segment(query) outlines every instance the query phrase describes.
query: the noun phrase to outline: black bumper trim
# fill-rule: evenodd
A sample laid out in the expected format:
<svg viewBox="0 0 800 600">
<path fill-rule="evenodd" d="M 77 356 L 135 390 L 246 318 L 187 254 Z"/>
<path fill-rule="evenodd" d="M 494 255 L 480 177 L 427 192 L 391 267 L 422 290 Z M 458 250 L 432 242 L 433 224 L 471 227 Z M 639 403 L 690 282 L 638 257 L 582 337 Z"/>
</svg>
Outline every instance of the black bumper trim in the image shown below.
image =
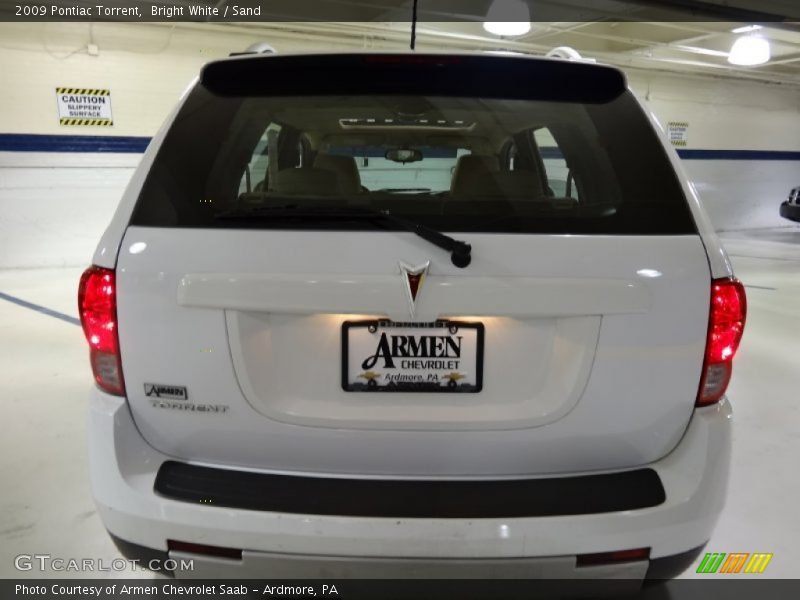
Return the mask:
<svg viewBox="0 0 800 600">
<path fill-rule="evenodd" d="M 158 572 L 168 577 L 174 577 L 174 572 L 166 568 L 166 562 L 169 558 L 168 552 L 164 550 L 155 549 L 128 541 L 120 538 L 109 532 L 109 535 L 117 549 L 124 558 L 135 561 L 144 568 L 149 568 L 153 562 L 163 566 Z"/>
<path fill-rule="evenodd" d="M 650 468 L 607 474 L 519 480 L 476 481 L 472 480 L 387 480 L 329 478 L 265 474 L 199 466 L 168 460 L 160 466 L 154 486 L 156 493 L 170 499 L 213 506 L 285 513 L 364 517 L 423 518 L 502 518 L 560 516 L 603 513 L 640 509 L 656 506 L 664 502 L 665 493 L 658 474 Z"/>
<path fill-rule="evenodd" d="M 696 560 L 700 554 L 705 549 L 706 544 L 678 554 L 652 559 L 645 577 L 645 580 L 649 582 L 655 582 L 672 579 L 676 578 L 690 567 Z"/>
</svg>

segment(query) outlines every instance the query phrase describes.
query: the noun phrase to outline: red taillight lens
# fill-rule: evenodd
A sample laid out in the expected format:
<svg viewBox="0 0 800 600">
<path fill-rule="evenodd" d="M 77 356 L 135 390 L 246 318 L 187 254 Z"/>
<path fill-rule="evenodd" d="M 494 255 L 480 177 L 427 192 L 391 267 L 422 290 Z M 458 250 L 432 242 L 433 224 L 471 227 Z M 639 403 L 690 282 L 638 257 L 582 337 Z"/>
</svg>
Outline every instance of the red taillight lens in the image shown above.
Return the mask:
<svg viewBox="0 0 800 600">
<path fill-rule="evenodd" d="M 737 279 L 721 279 L 712 281 L 708 332 L 703 370 L 697 401 L 698 406 L 711 404 L 718 401 L 726 391 L 732 372 L 732 360 L 737 350 L 743 333 L 746 316 L 746 297 L 743 285 Z"/>
<path fill-rule="evenodd" d="M 78 296 L 79 313 L 85 336 L 90 346 L 90 360 L 95 379 L 100 388 L 115 395 L 125 395 L 120 359 L 117 326 L 115 270 L 92 266 L 83 273 L 80 282 Z"/>
<path fill-rule="evenodd" d="M 650 548 L 639 548 L 633 549 L 591 554 L 584 554 L 576 556 L 576 567 L 594 566 L 648 560 L 650 555 Z"/>
<path fill-rule="evenodd" d="M 171 540 L 167 540 L 168 550 L 209 556 L 221 558 L 226 558 L 240 560 L 242 559 L 242 550 L 228 547 L 222 547 Z"/>
</svg>

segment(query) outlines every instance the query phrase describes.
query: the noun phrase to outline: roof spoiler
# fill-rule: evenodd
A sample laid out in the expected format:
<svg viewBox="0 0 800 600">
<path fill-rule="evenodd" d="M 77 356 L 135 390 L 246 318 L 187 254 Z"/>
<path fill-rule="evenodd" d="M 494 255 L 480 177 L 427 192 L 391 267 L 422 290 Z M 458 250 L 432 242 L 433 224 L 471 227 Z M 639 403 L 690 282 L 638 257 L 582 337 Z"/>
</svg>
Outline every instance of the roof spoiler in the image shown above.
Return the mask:
<svg viewBox="0 0 800 600">
<path fill-rule="evenodd" d="M 579 61 L 477 55 L 403 54 L 357 54 L 342 54 L 243 56 L 237 59 L 210 62 L 203 67 L 200 78 L 202 85 L 214 95 L 232 97 L 267 96 L 385 95 L 467 97 L 494 98 L 508 100 L 528 100 L 600 104 L 612 101 L 628 90 L 625 75 L 616 68 Z"/>
</svg>

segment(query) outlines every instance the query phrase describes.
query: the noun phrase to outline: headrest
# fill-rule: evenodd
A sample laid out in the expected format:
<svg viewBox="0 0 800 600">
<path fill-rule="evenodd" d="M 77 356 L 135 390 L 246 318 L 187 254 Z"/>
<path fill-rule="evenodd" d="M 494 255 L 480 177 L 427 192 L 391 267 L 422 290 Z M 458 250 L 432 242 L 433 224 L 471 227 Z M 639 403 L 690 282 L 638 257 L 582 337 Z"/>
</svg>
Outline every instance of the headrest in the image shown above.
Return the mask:
<svg viewBox="0 0 800 600">
<path fill-rule="evenodd" d="M 358 169 L 355 158 L 348 156 L 335 155 L 319 153 L 316 157 L 314 163 L 314 168 L 327 170 L 336 173 L 338 179 L 339 189 L 339 193 L 346 195 L 356 194 L 362 191 L 360 175 Z"/>
<path fill-rule="evenodd" d="M 503 197 L 511 199 L 541 199 L 544 195 L 541 179 L 537 173 L 527 170 L 515 170 L 513 171 L 506 171 L 495 174 L 496 178 L 495 185 L 499 190 Z"/>
<path fill-rule="evenodd" d="M 451 196 L 462 198 L 476 198 L 541 199 L 544 195 L 544 187 L 540 177 L 536 172 L 522 169 L 510 171 L 500 171 L 497 158 L 493 156 L 475 155 L 466 155 L 459 158 L 455 168 L 451 184 Z"/>
<path fill-rule="evenodd" d="M 487 179 L 491 177 L 491 174 L 499 171 L 499 164 L 497 156 L 470 154 L 459 157 L 456 164 L 451 181 L 450 193 L 454 195 L 471 195 L 473 187 L 476 185 L 485 184 Z"/>
<path fill-rule="evenodd" d="M 339 194 L 337 174 L 330 170 L 311 167 L 302 167 L 300 168 L 289 168 L 281 170 L 277 173 L 272 189 L 273 193 L 292 195 L 327 196 Z"/>
</svg>

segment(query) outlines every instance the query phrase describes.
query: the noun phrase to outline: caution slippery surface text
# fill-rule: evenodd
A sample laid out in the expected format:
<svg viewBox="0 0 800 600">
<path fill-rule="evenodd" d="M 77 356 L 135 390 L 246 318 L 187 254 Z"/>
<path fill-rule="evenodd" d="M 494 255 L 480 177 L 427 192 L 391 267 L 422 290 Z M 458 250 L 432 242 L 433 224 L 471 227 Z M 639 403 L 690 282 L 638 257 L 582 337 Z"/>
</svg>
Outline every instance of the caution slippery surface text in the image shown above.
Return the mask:
<svg viewBox="0 0 800 600">
<path fill-rule="evenodd" d="M 59 121 L 60 125 L 75 126 L 113 126 L 113 121 L 110 89 L 57 87 L 56 91 Z"/>
</svg>

